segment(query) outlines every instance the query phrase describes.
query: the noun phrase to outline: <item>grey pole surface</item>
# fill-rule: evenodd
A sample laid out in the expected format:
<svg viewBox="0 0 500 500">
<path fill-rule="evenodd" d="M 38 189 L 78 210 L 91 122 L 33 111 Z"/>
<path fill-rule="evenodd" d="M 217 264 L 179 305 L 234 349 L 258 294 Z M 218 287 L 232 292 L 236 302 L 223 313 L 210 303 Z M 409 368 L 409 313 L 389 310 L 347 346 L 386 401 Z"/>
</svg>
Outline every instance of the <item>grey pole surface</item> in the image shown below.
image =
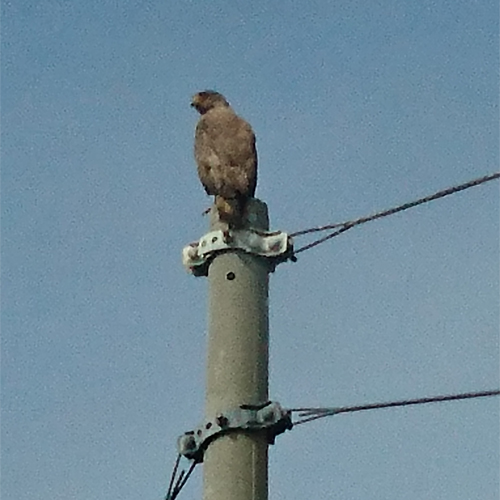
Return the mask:
<svg viewBox="0 0 500 500">
<path fill-rule="evenodd" d="M 214 418 L 218 412 L 234 409 L 243 404 L 258 404 L 268 401 L 268 266 L 262 257 L 246 254 L 239 251 L 231 251 L 217 256 L 210 265 L 208 274 L 209 286 L 209 312 L 206 408 L 206 419 Z M 239 431 L 218 438 L 209 445 L 204 455 L 204 500 L 268 500 L 268 445 L 264 432 L 250 433 Z M 254 199 L 248 206 L 248 217 L 253 228 L 267 230 L 269 225 L 266 204 Z M 220 229 L 216 213 L 211 216 L 211 230 Z"/>
</svg>

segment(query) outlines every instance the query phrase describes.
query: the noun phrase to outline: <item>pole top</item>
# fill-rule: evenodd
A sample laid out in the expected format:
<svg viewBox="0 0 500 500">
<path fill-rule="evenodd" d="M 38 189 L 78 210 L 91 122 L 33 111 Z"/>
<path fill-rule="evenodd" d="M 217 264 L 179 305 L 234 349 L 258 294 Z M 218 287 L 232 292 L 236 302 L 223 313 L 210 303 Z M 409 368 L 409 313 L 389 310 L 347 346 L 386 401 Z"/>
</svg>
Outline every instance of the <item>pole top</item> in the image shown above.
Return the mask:
<svg viewBox="0 0 500 500">
<path fill-rule="evenodd" d="M 241 229 L 254 229 L 267 231 L 269 228 L 269 218 L 267 204 L 260 200 L 255 198 L 250 198 L 247 202 L 245 208 L 245 219 Z M 218 211 L 214 203 L 210 209 L 210 230 L 223 230 L 227 231 L 227 224 L 220 221 L 220 220 Z"/>
<path fill-rule="evenodd" d="M 293 259 L 293 243 L 288 234 L 281 231 L 269 231 L 269 221 L 267 205 L 258 199 L 249 199 L 246 210 L 246 219 L 241 229 L 228 229 L 227 224 L 220 221 L 217 209 L 213 205 L 210 211 L 210 231 L 197 241 L 191 243 L 182 250 L 182 258 L 183 264 L 189 272 L 196 276 L 207 276 L 210 263 L 218 254 L 226 252 L 242 252 L 264 258 L 269 265 L 269 271 L 272 272 L 278 264 L 289 259 Z"/>
</svg>

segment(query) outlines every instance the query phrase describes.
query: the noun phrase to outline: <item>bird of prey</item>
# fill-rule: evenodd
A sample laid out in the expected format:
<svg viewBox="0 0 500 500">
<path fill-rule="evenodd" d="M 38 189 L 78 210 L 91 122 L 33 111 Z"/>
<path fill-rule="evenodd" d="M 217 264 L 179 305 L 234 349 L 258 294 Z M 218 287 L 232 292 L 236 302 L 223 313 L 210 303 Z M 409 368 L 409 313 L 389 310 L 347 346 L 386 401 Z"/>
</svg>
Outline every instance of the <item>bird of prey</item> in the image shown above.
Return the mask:
<svg viewBox="0 0 500 500">
<path fill-rule="evenodd" d="M 207 194 L 215 196 L 215 203 L 219 216 L 219 220 L 227 225 L 226 235 L 230 228 L 238 229 L 244 225 L 246 204 L 255 194 L 257 178 L 257 155 L 255 143 L 255 136 L 250 125 L 235 113 L 223 95 L 217 92 L 208 90 L 194 94 L 191 104 L 201 115 L 196 127 L 194 151 L 199 177 Z"/>
</svg>

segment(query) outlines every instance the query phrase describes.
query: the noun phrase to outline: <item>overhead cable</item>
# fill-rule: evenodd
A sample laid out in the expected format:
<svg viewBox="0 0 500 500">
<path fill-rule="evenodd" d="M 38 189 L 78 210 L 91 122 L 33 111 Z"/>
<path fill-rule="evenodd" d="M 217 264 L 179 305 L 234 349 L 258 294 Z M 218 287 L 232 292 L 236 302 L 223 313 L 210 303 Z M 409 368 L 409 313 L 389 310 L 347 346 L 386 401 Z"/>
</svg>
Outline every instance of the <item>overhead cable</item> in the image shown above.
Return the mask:
<svg viewBox="0 0 500 500">
<path fill-rule="evenodd" d="M 294 426 L 312 421 L 318 419 L 343 413 L 352 413 L 366 410 L 381 409 L 385 408 L 396 407 L 452 401 L 476 398 L 480 398 L 496 396 L 500 395 L 500 390 L 488 390 L 490 391 L 472 392 L 438 396 L 385 402 L 380 402 L 354 406 L 315 408 L 295 408 L 289 409 L 289 411 L 298 413 L 299 419 L 293 422 Z"/>
<path fill-rule="evenodd" d="M 181 455 L 179 454 L 176 459 L 172 473 L 170 481 L 165 500 L 175 500 L 182 490 L 193 471 L 197 463 L 196 461 L 192 461 L 187 471 L 183 469 L 178 476 L 177 473 L 181 459 Z"/>
<path fill-rule="evenodd" d="M 500 178 L 500 172 L 472 180 L 466 183 L 448 188 L 422 198 L 383 211 L 377 212 L 371 215 L 348 221 L 310 228 L 293 233 L 289 236 L 295 237 L 318 232 L 329 231 L 335 229 L 337 230 L 294 251 L 295 254 L 308 250 L 330 239 L 335 237 L 356 226 L 400 212 L 414 207 L 470 188 Z"/>
</svg>

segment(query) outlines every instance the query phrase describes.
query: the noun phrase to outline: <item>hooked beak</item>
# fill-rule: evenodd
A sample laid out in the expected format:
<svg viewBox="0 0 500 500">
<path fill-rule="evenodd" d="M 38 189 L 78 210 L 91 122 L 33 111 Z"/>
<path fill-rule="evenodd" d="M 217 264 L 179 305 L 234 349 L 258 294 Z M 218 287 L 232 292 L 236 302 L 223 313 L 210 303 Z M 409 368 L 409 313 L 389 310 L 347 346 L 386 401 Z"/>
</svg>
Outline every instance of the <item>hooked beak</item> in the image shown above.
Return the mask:
<svg viewBox="0 0 500 500">
<path fill-rule="evenodd" d="M 192 98 L 190 106 L 196 108 L 199 104 L 199 95 L 197 94 L 195 94 Z"/>
</svg>

